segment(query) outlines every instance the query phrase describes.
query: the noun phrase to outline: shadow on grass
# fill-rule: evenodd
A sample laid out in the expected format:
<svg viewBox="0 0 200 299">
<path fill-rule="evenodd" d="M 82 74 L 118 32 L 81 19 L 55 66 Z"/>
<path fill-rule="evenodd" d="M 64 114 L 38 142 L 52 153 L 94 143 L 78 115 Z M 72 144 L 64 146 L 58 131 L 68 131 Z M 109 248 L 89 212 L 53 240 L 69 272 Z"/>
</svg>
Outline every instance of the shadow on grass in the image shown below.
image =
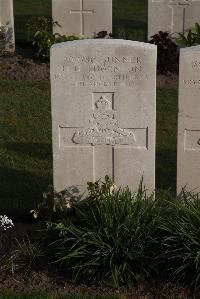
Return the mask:
<svg viewBox="0 0 200 299">
<path fill-rule="evenodd" d="M 175 195 L 176 189 L 176 167 L 177 155 L 176 150 L 168 149 L 163 149 L 161 150 L 157 150 L 156 153 L 156 188 L 166 190 L 170 189 Z"/>
<path fill-rule="evenodd" d="M 39 158 L 39 159 L 52 161 L 52 146 L 51 144 L 33 143 L 32 144 L 26 143 L 7 143 L 3 145 L 3 147 L 10 151 L 13 151 L 20 154 L 23 153 L 23 155 L 25 154 L 33 158 Z"/>
<path fill-rule="evenodd" d="M 0 200 L 1 214 L 4 213 L 10 216 L 15 219 L 19 219 L 23 216 L 23 219 L 31 219 L 30 210 L 35 208 L 42 197 L 43 192 L 46 190 L 48 185 L 52 184 L 52 180 L 51 176 L 38 176 L 29 172 L 13 169 L 4 168 L 0 168 L 0 172 L 1 192 Z"/>
</svg>

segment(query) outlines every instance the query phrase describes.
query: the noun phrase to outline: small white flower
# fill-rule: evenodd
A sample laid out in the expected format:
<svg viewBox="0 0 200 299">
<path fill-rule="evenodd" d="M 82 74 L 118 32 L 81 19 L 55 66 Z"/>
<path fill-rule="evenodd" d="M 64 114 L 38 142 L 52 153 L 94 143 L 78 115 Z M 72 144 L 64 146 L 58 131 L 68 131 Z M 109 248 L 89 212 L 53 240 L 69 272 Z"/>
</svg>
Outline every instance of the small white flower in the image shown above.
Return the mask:
<svg viewBox="0 0 200 299">
<path fill-rule="evenodd" d="M 66 205 L 66 206 L 69 210 L 71 207 L 71 205 L 69 201 Z"/>
<path fill-rule="evenodd" d="M 33 216 L 36 220 L 37 219 L 39 215 L 39 212 L 35 210 L 31 210 L 30 212 Z"/>
<path fill-rule="evenodd" d="M 110 193 L 113 193 L 117 191 L 118 189 L 118 187 L 113 183 L 110 188 Z"/>
<path fill-rule="evenodd" d="M 11 219 L 10 219 L 5 215 L 0 215 L 0 229 L 4 230 L 5 231 L 13 227 L 14 225 Z"/>
</svg>

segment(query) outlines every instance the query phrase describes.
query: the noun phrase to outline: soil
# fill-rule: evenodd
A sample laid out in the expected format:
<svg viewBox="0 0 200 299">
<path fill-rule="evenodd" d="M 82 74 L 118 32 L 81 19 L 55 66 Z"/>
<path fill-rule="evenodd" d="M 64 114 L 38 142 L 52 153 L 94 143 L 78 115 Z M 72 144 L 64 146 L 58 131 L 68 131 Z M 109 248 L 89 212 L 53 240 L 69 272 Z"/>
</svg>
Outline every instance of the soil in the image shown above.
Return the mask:
<svg viewBox="0 0 200 299">
<path fill-rule="evenodd" d="M 90 295 L 92 299 L 97 295 L 117 294 L 123 299 L 190 299 L 196 299 L 200 298 L 200 294 L 192 295 L 189 289 L 173 284 L 169 282 L 164 284 L 160 284 L 151 286 L 147 285 L 142 285 L 137 288 L 133 289 L 125 289 L 123 288 L 117 289 L 106 287 L 88 286 L 83 284 L 79 284 L 79 285 L 67 282 L 64 278 L 59 276 L 55 277 L 51 276 L 47 271 L 33 271 L 28 275 L 22 274 L 18 274 L 12 275 L 5 271 L 1 271 L 0 276 L 0 288 L 1 292 L 8 291 L 18 292 L 27 294 L 32 293 L 47 293 L 56 295 L 73 294 L 79 294 Z"/>
<path fill-rule="evenodd" d="M 0 76 L 1 80 L 5 80 L 28 81 L 34 81 L 49 80 L 50 72 L 49 67 L 49 63 L 47 62 L 42 62 L 35 58 L 31 52 L 23 51 L 19 48 L 14 55 L 8 55 L 1 57 L 0 58 Z"/>
</svg>

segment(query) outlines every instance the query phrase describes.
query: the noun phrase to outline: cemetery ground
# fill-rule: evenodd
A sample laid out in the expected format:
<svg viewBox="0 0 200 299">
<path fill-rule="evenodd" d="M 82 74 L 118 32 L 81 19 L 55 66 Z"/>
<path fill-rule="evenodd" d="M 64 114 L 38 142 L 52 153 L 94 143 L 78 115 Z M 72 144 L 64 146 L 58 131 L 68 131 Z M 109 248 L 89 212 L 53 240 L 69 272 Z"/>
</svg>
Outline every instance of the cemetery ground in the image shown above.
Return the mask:
<svg viewBox="0 0 200 299">
<path fill-rule="evenodd" d="M 52 184 L 52 153 L 51 130 L 50 86 L 49 81 L 42 81 L 22 82 L 5 80 L 0 82 L 0 109 L 1 113 L 0 130 L 1 141 L 0 152 L 0 161 L 1 167 L 0 171 L 1 191 L 1 207 L 4 212 L 13 218 L 16 223 L 24 221 L 26 223 L 34 222 L 30 210 L 36 208 L 38 202 L 42 200 L 42 194 L 46 189 L 49 184 Z M 169 189 L 173 197 L 175 195 L 176 175 L 176 144 L 177 122 L 177 89 L 173 88 L 161 87 L 157 91 L 157 188 L 165 191 Z M 37 292 L 39 291 L 47 293 L 54 291 L 63 291 L 63 287 L 68 292 L 76 290 L 76 292 L 85 293 L 94 296 L 101 294 L 103 299 L 107 299 L 106 292 L 115 292 L 114 288 L 109 289 L 103 288 L 72 285 L 61 279 L 58 284 L 58 277 L 49 277 L 45 272 L 33 272 L 30 276 L 25 277 L 21 274 L 17 274 L 12 278 L 0 275 L 0 289 L 7 287 L 20 292 Z M 167 293 L 169 298 L 177 298 L 173 296 L 183 296 L 179 298 L 191 298 L 185 296 L 190 290 L 168 283 L 158 285 L 144 285 L 140 291 L 136 290 L 127 293 L 124 289 L 120 289 L 120 294 L 124 292 L 128 294 L 118 298 L 133 298 L 140 299 L 147 294 L 151 294 L 147 298 L 151 298 L 153 293 L 160 299 L 163 293 Z M 35 294 L 33 298 L 46 298 L 45 296 L 37 297 Z M 15 299 L 20 299 L 21 294 Z M 11 294 L 12 299 L 16 297 Z M 10 299 L 9 294 L 6 298 Z"/>
</svg>

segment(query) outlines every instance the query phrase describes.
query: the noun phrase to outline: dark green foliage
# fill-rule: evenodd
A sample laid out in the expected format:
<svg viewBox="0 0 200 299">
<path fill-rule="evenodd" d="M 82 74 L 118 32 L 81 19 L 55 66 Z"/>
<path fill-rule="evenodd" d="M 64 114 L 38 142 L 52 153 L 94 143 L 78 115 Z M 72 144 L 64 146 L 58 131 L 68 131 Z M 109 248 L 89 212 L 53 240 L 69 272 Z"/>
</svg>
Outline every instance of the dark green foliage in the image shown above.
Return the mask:
<svg viewBox="0 0 200 299">
<path fill-rule="evenodd" d="M 50 49 L 53 45 L 53 44 L 57 43 L 71 41 L 80 39 L 79 38 L 79 37 L 71 35 L 71 36 L 56 34 L 52 34 L 47 31 L 44 31 L 40 30 L 36 32 L 34 36 L 33 45 L 36 46 L 37 50 L 37 56 L 44 59 L 49 59 L 50 55 Z"/>
<path fill-rule="evenodd" d="M 83 281 L 101 283 L 110 283 L 116 286 L 123 285 L 128 285 L 148 279 L 154 275 L 158 268 L 158 262 L 156 259 L 156 249 L 158 246 L 157 238 L 158 236 L 156 222 L 162 210 L 152 196 L 147 198 L 144 190 L 140 187 L 138 192 L 133 196 L 128 188 L 116 190 L 111 181 L 107 177 L 105 182 L 101 183 L 89 184 L 89 195 L 87 208 L 83 209 L 85 216 L 80 223 L 66 225 L 62 223 L 48 223 L 48 228 L 46 232 L 50 237 L 52 242 L 49 249 L 54 260 L 60 265 L 62 269 L 73 272 L 73 279 L 77 281 Z M 55 239 L 53 243 L 52 235 Z"/>
<path fill-rule="evenodd" d="M 124 285 L 126 286 L 154 280 L 170 279 L 189 285 L 197 291 L 200 285 L 200 200 L 199 195 L 183 190 L 178 199 L 173 198 L 169 192 L 160 191 L 147 197 L 146 193 L 141 184 L 137 193 L 132 194 L 128 188 L 118 189 L 107 176 L 103 182 L 88 183 L 88 197 L 82 201 L 72 192 L 72 200 L 65 201 L 66 191 L 59 193 L 60 200 L 55 197 L 54 209 L 50 214 L 42 213 L 43 218 L 55 220 L 46 222 L 38 236 L 40 242 L 32 242 L 28 239 L 19 240 L 15 249 L 11 252 L 11 256 L 1 260 L 1 269 L 11 268 L 13 272 L 18 271 L 27 273 L 33 269 L 44 267 L 63 274 L 67 275 L 67 278 L 79 282 L 101 284 L 108 284 L 116 287 Z M 53 196 L 49 208 L 52 210 Z M 49 207 L 45 206 L 45 212 Z"/>
<path fill-rule="evenodd" d="M 31 270 L 36 269 L 38 269 L 37 268 L 39 264 L 41 269 L 41 261 L 43 260 L 44 263 L 44 254 L 41 248 L 39 243 L 35 242 L 31 242 L 29 238 L 27 237 L 20 240 L 16 240 L 16 245 L 15 249 L 11 252 L 9 261 L 11 266 L 12 272 L 14 273 L 17 271 L 23 272 L 27 275 Z"/>
<path fill-rule="evenodd" d="M 179 37 L 177 38 L 176 39 L 176 43 L 181 46 L 189 47 L 195 45 L 195 44 L 196 41 L 195 36 L 193 36 L 192 30 L 189 30 L 187 34 L 183 35 L 185 34 L 179 33 Z"/>
<path fill-rule="evenodd" d="M 167 273 L 173 274 L 174 278 L 186 284 L 188 284 L 196 288 L 200 288 L 200 199 L 199 194 L 194 194 L 190 192 L 183 190 L 179 200 L 172 207 L 174 212 L 167 217 L 163 218 L 161 222 L 161 229 L 163 232 L 163 264 L 166 269 Z"/>
<path fill-rule="evenodd" d="M 173 42 L 168 33 L 169 32 L 165 32 L 159 31 L 158 33 L 152 36 L 150 41 L 148 42 L 155 45 L 157 45 L 158 54 L 157 65 L 158 72 L 161 74 L 167 74 L 168 72 L 173 73 L 178 73 L 179 55 L 178 50 L 178 46 Z"/>
<path fill-rule="evenodd" d="M 193 28 L 189 30 L 185 34 L 179 33 L 179 35 L 176 40 L 176 43 L 181 46 L 188 47 L 195 46 L 200 44 L 200 25 L 197 23 L 196 23 L 194 28 Z"/>
<path fill-rule="evenodd" d="M 61 269 L 75 281 L 102 284 L 110 284 L 117 287 L 121 285 L 131 285 L 154 279 L 170 278 L 192 286 L 195 290 L 199 288 L 200 274 L 200 196 L 183 191 L 178 199 L 173 198 L 169 192 L 158 192 L 154 195 L 147 197 L 146 193 L 141 184 L 137 193 L 132 194 L 128 188 L 118 189 L 107 176 L 104 182 L 88 183 L 88 198 L 80 204 L 77 200 L 73 207 L 79 217 L 72 217 L 68 212 L 68 218 L 55 222 L 47 222 L 42 238 L 45 245 L 49 244 L 46 253 L 50 260 Z"/>
<path fill-rule="evenodd" d="M 28 39 L 29 41 L 33 41 L 35 33 L 40 30 L 42 31 L 46 31 L 50 33 L 52 32 L 52 28 L 51 28 L 53 25 L 52 20 L 44 16 L 33 16 L 35 17 L 31 17 L 26 24 L 28 35 Z"/>
<path fill-rule="evenodd" d="M 87 202 L 82 200 L 82 195 L 80 195 L 77 187 L 71 187 L 64 190 L 60 192 L 54 192 L 53 186 L 49 186 L 47 191 L 43 195 L 43 199 L 38 205 L 36 209 L 30 211 L 34 218 L 43 221 L 52 221 L 66 223 L 64 224 L 71 222 L 74 218 L 74 221 L 79 221 L 79 215 L 79 207 L 83 207 Z"/>
<path fill-rule="evenodd" d="M 57 22 L 53 22 L 49 19 L 43 16 L 41 17 L 34 17 L 28 21 L 27 26 L 29 34 L 29 39 L 33 41 L 33 45 L 36 49 L 36 52 L 37 56 L 43 59 L 49 59 L 50 55 L 50 48 L 51 48 L 53 44 L 62 42 L 71 41 L 79 39 L 79 37 L 71 35 L 72 36 L 63 35 L 57 34 L 59 33 L 53 34 L 52 31 L 52 27 L 55 26 L 60 26 Z"/>
</svg>

